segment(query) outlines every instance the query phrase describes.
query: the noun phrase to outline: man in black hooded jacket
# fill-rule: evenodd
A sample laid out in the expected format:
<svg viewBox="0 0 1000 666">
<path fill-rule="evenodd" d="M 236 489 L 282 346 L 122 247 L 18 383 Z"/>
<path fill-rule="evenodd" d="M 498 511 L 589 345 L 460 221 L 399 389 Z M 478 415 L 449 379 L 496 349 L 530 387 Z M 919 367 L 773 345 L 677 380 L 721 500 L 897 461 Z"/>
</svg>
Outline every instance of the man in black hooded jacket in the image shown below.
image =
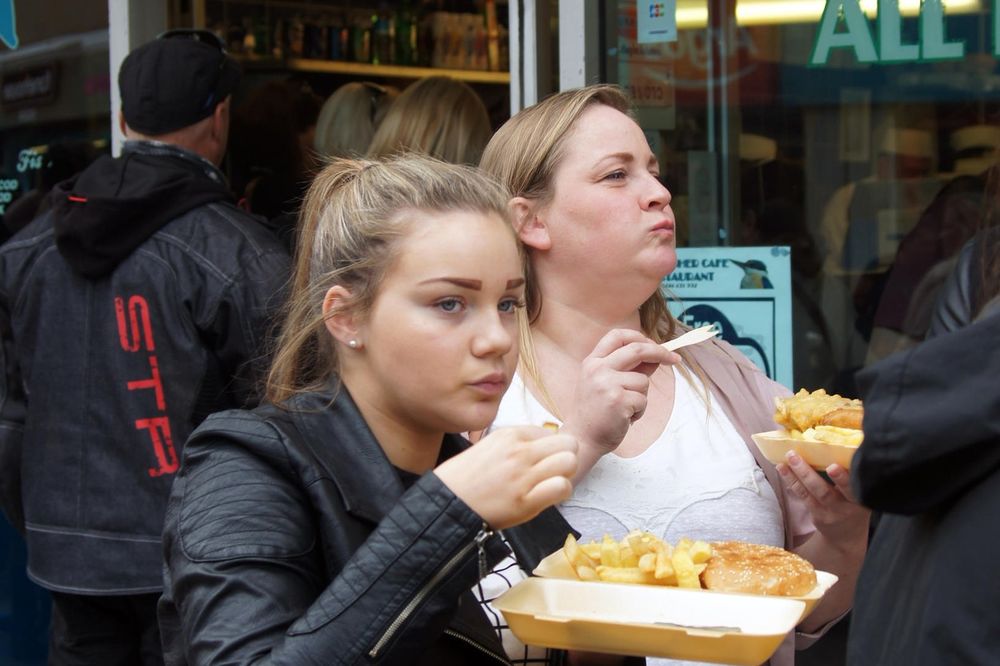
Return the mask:
<svg viewBox="0 0 1000 666">
<path fill-rule="evenodd" d="M 155 608 L 162 586 L 161 531 L 167 497 L 188 435 L 209 413 L 255 402 L 262 343 L 289 272 L 289 256 L 270 231 L 236 207 L 218 166 L 226 150 L 231 95 L 239 79 L 239 68 L 211 32 L 175 31 L 137 48 L 124 60 L 119 75 L 122 104 L 120 121 L 127 140 L 120 158 L 101 157 L 75 178 L 56 186 L 50 209 L 0 248 L 0 497 L 5 515 L 26 536 L 29 576 L 54 596 L 49 664 L 162 664 Z"/>
<path fill-rule="evenodd" d="M 852 462 L 852 486 L 862 504 L 883 512 L 858 581 L 847 649 L 849 666 L 993 666 L 1000 658 L 1000 578 L 995 573 L 1000 544 L 996 523 L 1000 508 L 1000 354 L 996 350 L 1000 337 L 1000 262 L 1000 228 L 993 227 L 974 238 L 960 253 L 958 264 L 942 289 L 928 339 L 915 347 L 887 358 L 861 372 L 858 379 L 865 399 L 864 440 Z"/>
</svg>

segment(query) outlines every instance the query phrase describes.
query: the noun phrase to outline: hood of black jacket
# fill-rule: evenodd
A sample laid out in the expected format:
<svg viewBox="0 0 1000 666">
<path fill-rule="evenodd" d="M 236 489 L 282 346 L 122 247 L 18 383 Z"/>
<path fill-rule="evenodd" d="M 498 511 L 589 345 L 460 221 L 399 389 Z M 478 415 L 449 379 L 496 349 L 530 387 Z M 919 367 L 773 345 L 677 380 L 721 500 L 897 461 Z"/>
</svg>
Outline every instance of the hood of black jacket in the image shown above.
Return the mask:
<svg viewBox="0 0 1000 666">
<path fill-rule="evenodd" d="M 110 273 L 142 243 L 167 223 L 193 209 L 212 202 L 233 200 L 232 194 L 214 167 L 193 155 L 186 155 L 175 149 L 166 148 L 155 152 L 127 150 L 118 159 L 103 155 L 77 176 L 56 186 L 52 202 L 57 249 L 76 273 L 91 279 L 100 278 Z"/>
</svg>

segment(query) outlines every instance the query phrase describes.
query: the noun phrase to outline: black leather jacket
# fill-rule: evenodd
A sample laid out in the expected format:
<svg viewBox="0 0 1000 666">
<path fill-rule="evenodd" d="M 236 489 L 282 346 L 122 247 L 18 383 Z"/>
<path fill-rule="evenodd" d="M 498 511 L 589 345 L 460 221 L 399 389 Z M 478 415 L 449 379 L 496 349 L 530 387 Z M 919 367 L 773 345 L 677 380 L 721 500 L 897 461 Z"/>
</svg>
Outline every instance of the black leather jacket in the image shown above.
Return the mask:
<svg viewBox="0 0 1000 666">
<path fill-rule="evenodd" d="M 958 330 L 972 323 L 985 298 L 984 293 L 996 293 L 992 290 L 986 290 L 983 281 L 982 251 L 1000 246 L 1000 227 L 993 227 L 982 231 L 967 242 L 958 255 L 956 265 L 940 291 L 928 333 L 930 337 Z"/>
<path fill-rule="evenodd" d="M 165 526 L 165 591 L 158 610 L 167 664 L 469 664 L 506 662 L 501 645 L 470 590 L 480 577 L 479 543 L 483 541 L 486 566 L 493 566 L 506 553 L 496 534 L 484 540 L 483 521 L 430 471 L 406 490 L 345 389 L 341 389 L 331 407 L 332 392 L 305 394 L 293 399 L 288 412 L 271 406 L 212 415 L 186 444 L 182 469 L 174 485 Z M 523 568 L 531 570 L 543 556 L 559 548 L 570 529 L 557 511 L 550 509 L 527 524 L 503 532 Z M 469 446 L 462 437 L 445 437 L 442 459 Z"/>
<path fill-rule="evenodd" d="M 230 203 L 221 173 L 200 157 L 163 143 L 131 143 L 121 158 L 103 158 L 59 189 L 55 206 L 0 247 L 0 480 L 5 514 L 27 537 L 29 576 L 48 589 L 85 594 L 158 593 L 162 588 L 162 518 L 183 443 L 196 425 L 211 412 L 257 402 L 249 362 L 257 357 L 289 272 L 289 255 L 265 227 Z"/>
</svg>

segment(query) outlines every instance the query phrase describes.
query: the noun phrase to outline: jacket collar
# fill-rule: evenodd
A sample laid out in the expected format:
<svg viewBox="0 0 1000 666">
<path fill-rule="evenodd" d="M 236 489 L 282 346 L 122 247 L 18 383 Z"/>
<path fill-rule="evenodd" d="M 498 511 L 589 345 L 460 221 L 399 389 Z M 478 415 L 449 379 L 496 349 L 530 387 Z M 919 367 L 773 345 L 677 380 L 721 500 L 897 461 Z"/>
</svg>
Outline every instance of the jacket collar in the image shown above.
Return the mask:
<svg viewBox="0 0 1000 666">
<path fill-rule="evenodd" d="M 391 510 L 405 490 L 400 478 L 367 424 L 346 388 L 333 381 L 323 391 L 299 396 L 291 401 L 291 417 L 295 426 L 303 436 L 304 441 L 320 464 L 324 475 L 332 479 L 340 492 L 346 509 L 352 514 L 377 523 Z M 442 444 L 441 460 L 446 459 L 470 446 L 460 435 L 448 434 Z M 372 488 L 377 488 L 381 491 L 372 493 Z"/>
<path fill-rule="evenodd" d="M 123 143 L 122 151 L 123 155 L 128 153 L 175 158 L 185 163 L 192 168 L 203 173 L 207 177 L 219 184 L 226 185 L 225 177 L 218 167 L 202 156 L 173 144 L 152 140 L 128 140 Z"/>
</svg>

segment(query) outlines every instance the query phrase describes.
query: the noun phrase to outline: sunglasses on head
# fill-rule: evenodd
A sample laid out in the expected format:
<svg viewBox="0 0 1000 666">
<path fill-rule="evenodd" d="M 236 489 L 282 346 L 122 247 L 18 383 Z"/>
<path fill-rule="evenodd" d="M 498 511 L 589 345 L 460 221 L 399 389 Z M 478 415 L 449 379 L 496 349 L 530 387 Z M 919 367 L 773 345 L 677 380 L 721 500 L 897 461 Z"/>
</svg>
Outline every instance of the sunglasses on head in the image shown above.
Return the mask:
<svg viewBox="0 0 1000 666">
<path fill-rule="evenodd" d="M 361 84 L 369 91 L 370 97 L 370 103 L 369 120 L 374 124 L 378 109 L 378 105 L 381 98 L 388 93 L 387 88 L 372 82 L 365 81 Z"/>
<path fill-rule="evenodd" d="M 187 39 L 203 43 L 217 49 L 223 55 L 216 70 L 212 90 L 203 105 L 205 109 L 212 108 L 221 101 L 221 95 L 219 88 L 222 83 L 222 73 L 226 65 L 227 55 L 224 42 L 212 31 L 201 29 L 189 29 L 183 28 L 168 30 L 158 35 L 156 39 Z"/>
<path fill-rule="evenodd" d="M 182 28 L 168 30 L 159 34 L 156 39 L 189 39 L 207 44 L 226 54 L 225 44 L 214 32 L 203 29 L 192 29 Z"/>
</svg>

